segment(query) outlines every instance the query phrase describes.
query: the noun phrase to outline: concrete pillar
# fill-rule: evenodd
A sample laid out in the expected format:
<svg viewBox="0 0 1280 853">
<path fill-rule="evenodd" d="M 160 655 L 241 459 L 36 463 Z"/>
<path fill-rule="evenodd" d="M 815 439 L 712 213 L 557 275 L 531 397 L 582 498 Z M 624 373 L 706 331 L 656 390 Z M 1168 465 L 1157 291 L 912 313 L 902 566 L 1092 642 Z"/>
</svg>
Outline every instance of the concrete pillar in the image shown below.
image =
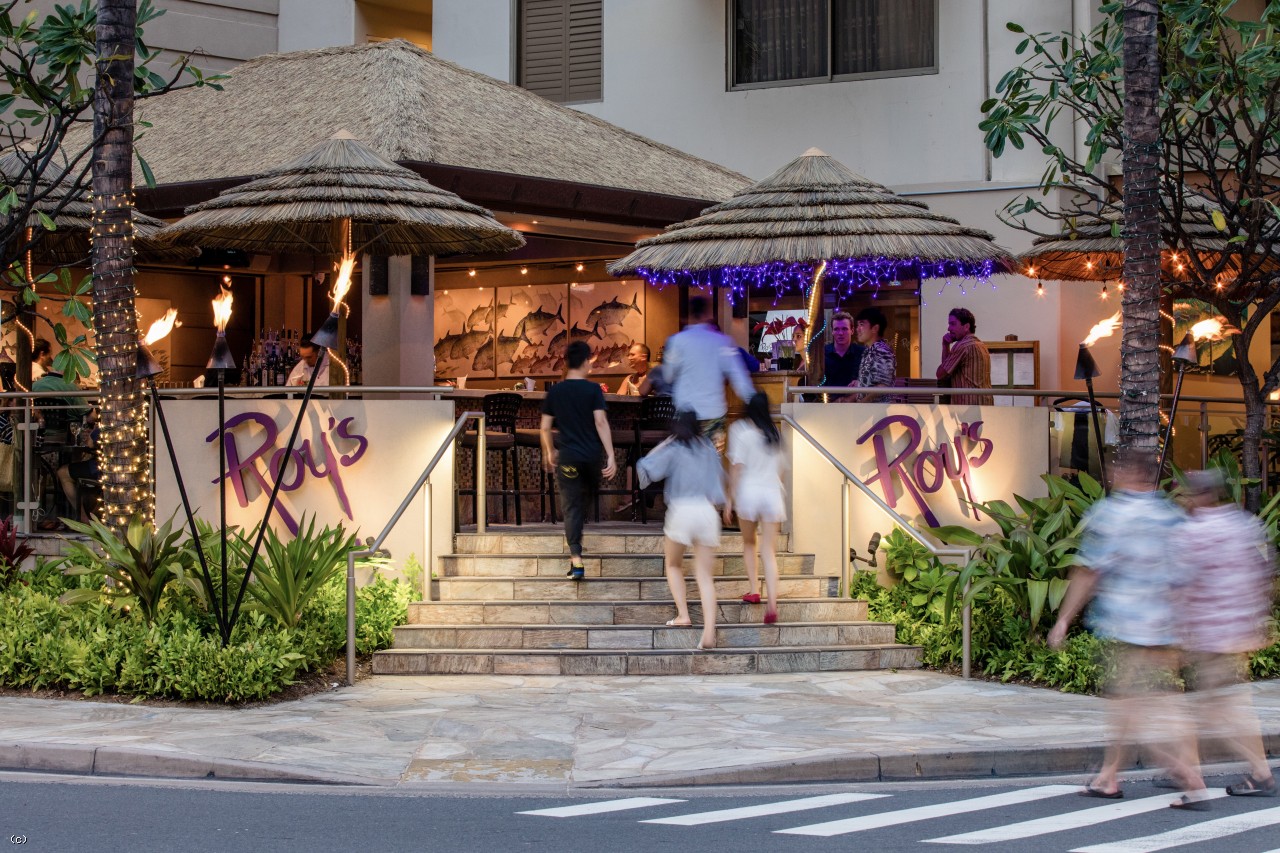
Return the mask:
<svg viewBox="0 0 1280 853">
<path fill-rule="evenodd" d="M 388 295 L 370 296 L 369 291 L 369 268 L 365 265 L 362 286 L 363 331 L 363 372 L 365 385 L 429 386 L 434 381 L 434 296 L 415 296 L 410 293 L 412 257 L 400 256 L 388 259 Z M 430 276 L 434 293 L 434 261 Z"/>
</svg>

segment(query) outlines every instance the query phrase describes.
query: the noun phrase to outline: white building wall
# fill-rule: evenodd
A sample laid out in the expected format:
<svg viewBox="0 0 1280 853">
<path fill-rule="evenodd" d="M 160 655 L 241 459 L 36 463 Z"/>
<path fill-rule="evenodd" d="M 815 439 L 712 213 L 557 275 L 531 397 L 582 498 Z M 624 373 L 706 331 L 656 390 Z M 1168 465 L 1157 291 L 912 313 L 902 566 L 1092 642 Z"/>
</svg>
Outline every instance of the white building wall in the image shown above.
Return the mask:
<svg viewBox="0 0 1280 853">
<path fill-rule="evenodd" d="M 433 52 L 439 57 L 500 80 L 512 82 L 514 73 L 514 50 L 513 23 L 516 17 L 514 0 L 434 0 L 432 8 L 432 26 Z"/>
<path fill-rule="evenodd" d="M 279 51 L 284 52 L 355 44 L 357 32 L 356 6 L 354 0 L 279 0 Z"/>
</svg>

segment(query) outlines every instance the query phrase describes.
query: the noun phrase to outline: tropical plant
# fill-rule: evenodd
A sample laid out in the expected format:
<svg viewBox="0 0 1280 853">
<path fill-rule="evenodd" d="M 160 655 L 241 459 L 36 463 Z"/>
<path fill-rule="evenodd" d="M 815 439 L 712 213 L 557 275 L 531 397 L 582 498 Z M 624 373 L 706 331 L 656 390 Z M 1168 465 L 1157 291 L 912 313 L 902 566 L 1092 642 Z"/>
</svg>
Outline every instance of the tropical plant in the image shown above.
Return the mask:
<svg viewBox="0 0 1280 853">
<path fill-rule="evenodd" d="M 252 598 L 254 609 L 268 613 L 284 627 L 290 628 L 298 626 L 307 602 L 345 567 L 347 553 L 357 547 L 357 539 L 339 524 L 316 531 L 314 514 L 309 520 L 304 516 L 300 521 L 298 534 L 283 540 L 269 525 L 265 533 L 262 553 L 254 567 L 247 591 Z M 251 556 L 253 540 L 257 533 L 256 529 L 248 535 L 235 535 L 228 543 L 241 565 L 248 565 Z"/>
<path fill-rule="evenodd" d="M 68 528 L 85 536 L 96 549 L 76 540 L 68 544 L 68 558 L 71 564 L 66 574 L 100 577 L 103 583 L 100 587 L 69 590 L 58 599 L 65 604 L 80 604 L 105 599 L 114 606 L 124 609 L 136 609 L 145 621 L 153 623 L 158 615 L 165 590 L 173 580 L 185 581 L 195 558 L 188 543 L 181 541 L 184 531 L 173 526 L 173 516 L 157 529 L 140 513 L 132 516 L 122 538 L 96 518 L 87 524 L 63 519 Z"/>
<path fill-rule="evenodd" d="M 776 318 L 770 321 L 757 323 L 753 328 L 753 332 L 762 332 L 775 338 L 795 344 L 808 326 L 807 319 L 789 316 L 785 318 Z"/>
<path fill-rule="evenodd" d="M 5 519 L 0 519 L 0 589 L 5 588 L 17 578 L 22 563 L 33 554 L 34 550 L 25 539 L 19 539 L 17 527 L 12 517 Z"/>
<path fill-rule="evenodd" d="M 1068 588 L 1067 571 L 1077 563 L 1076 554 L 1081 538 L 1080 521 L 1092 502 L 1102 497 L 1103 491 L 1094 479 L 1082 474 L 1082 486 L 1076 487 L 1059 477 L 1045 475 L 1050 496 L 1032 499 L 1014 495 L 1021 512 L 1000 499 L 973 505 L 998 524 L 999 532 L 983 535 L 962 526 L 942 526 L 932 530 L 942 541 L 974 548 L 970 561 L 950 579 L 946 593 L 945 612 L 948 619 L 955 608 L 984 600 L 997 589 L 1007 596 L 1029 627 L 1029 634 L 1035 633 L 1044 614 L 1056 612 Z"/>
<path fill-rule="evenodd" d="M 900 528 L 896 527 L 880 541 L 885 553 L 885 564 L 890 575 L 908 590 L 910 604 L 914 607 L 922 608 L 922 617 L 929 616 L 940 621 L 944 615 L 944 602 L 949 570 L 923 545 Z"/>
</svg>

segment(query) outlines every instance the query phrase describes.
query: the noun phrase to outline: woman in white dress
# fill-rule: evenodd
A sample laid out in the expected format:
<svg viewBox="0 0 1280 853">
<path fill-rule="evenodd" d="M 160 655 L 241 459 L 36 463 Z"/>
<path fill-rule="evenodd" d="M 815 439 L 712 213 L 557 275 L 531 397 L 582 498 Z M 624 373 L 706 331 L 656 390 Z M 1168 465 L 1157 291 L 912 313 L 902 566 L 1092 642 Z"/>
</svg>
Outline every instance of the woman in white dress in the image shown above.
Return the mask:
<svg viewBox="0 0 1280 853">
<path fill-rule="evenodd" d="M 762 561 L 765 575 L 766 605 L 763 621 L 766 625 L 776 622 L 778 578 L 776 542 L 780 526 L 785 519 L 782 477 L 785 467 L 778 429 L 771 417 L 768 400 L 764 393 L 756 393 L 747 404 L 746 417 L 730 427 L 727 456 L 730 463 L 730 502 L 724 509 L 725 523 L 730 523 L 731 510 L 736 511 L 743 539 L 744 562 L 750 590 L 741 600 L 753 604 L 760 603 L 757 563 Z"/>
</svg>

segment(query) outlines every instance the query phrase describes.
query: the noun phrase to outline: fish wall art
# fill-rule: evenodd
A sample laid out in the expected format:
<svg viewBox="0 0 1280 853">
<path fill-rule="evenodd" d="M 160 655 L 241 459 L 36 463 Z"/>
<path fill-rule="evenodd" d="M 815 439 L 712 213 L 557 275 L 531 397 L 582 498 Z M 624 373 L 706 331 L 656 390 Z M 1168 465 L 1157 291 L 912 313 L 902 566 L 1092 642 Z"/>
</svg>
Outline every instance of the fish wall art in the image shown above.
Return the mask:
<svg viewBox="0 0 1280 853">
<path fill-rule="evenodd" d="M 505 315 L 497 323 L 499 330 L 496 370 L 499 378 L 543 375 L 548 376 L 560 375 L 563 368 L 562 358 L 549 357 L 549 345 L 554 338 L 564 332 L 569 311 L 567 303 L 568 284 L 532 284 L 497 288 L 497 304 L 499 312 L 505 310 Z"/>
<path fill-rule="evenodd" d="M 571 285 L 570 338 L 584 339 L 591 346 L 594 354 L 593 371 L 603 374 L 620 374 L 629 372 L 625 355 L 632 342 L 645 342 L 645 289 L 642 279 L 593 283 L 580 283 Z"/>
</svg>

